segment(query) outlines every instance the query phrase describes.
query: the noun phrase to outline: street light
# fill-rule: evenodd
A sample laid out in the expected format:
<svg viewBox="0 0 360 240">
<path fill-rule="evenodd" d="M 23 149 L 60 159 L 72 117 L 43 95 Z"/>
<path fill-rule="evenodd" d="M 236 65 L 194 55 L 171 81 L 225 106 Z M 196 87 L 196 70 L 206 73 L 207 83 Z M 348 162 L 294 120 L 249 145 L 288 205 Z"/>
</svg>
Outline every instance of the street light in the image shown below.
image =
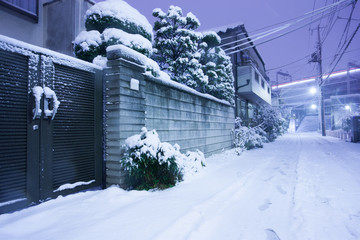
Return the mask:
<svg viewBox="0 0 360 240">
<path fill-rule="evenodd" d="M 313 96 L 317 91 L 318 90 L 314 87 L 311 87 L 309 91 Z"/>
<path fill-rule="evenodd" d="M 351 109 L 351 108 L 348 104 L 347 106 L 346 104 L 345 109 L 350 111 Z"/>
<path fill-rule="evenodd" d="M 311 107 L 311 109 L 316 109 L 317 107 L 317 105 L 316 104 L 312 104 Z"/>
</svg>

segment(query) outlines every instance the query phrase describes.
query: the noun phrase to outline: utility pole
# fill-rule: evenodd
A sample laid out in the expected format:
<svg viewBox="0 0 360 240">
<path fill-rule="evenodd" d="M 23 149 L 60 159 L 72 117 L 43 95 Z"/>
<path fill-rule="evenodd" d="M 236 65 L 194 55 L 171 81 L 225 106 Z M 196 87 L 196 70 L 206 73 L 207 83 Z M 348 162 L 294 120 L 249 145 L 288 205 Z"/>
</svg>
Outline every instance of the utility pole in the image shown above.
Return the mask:
<svg viewBox="0 0 360 240">
<path fill-rule="evenodd" d="M 322 135 L 322 136 L 326 136 L 325 121 L 325 112 L 324 103 L 323 84 L 323 80 L 322 61 L 322 46 L 320 36 L 320 25 L 318 25 L 317 30 L 318 35 L 317 50 L 316 52 L 312 54 L 310 62 L 314 62 L 318 63 L 319 75 L 318 81 L 317 81 L 319 88 L 319 98 L 320 96 L 319 103 L 320 126 Z"/>
<path fill-rule="evenodd" d="M 322 46 L 320 36 L 320 26 L 319 24 L 317 29 L 318 37 L 318 41 L 317 48 L 318 53 L 317 60 L 319 68 L 319 80 L 318 85 L 319 83 L 320 97 L 320 121 L 322 136 L 326 136 L 325 121 L 325 110 L 324 101 L 323 84 L 323 80 L 322 61 Z"/>
</svg>

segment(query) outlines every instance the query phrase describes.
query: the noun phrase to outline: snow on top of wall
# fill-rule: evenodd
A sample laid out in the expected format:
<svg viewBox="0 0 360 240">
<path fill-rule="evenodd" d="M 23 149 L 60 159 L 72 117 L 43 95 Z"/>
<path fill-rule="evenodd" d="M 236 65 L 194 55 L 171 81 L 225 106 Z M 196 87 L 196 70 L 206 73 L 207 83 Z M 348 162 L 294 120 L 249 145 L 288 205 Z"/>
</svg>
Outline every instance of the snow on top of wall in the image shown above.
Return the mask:
<svg viewBox="0 0 360 240">
<path fill-rule="evenodd" d="M 233 29 L 239 26 L 244 25 L 244 23 L 242 22 L 237 22 L 233 23 L 226 25 L 213 28 L 205 30 L 208 31 L 221 32 L 225 32 L 224 33 L 229 29 Z"/>
<path fill-rule="evenodd" d="M 146 17 L 144 16 L 137 10 L 124 1 L 120 0 L 106 0 L 108 1 L 99 2 L 86 11 L 86 15 L 85 18 L 93 14 L 98 14 L 100 17 L 107 16 L 113 17 L 119 19 L 130 22 L 135 22 L 142 27 L 149 33 L 153 36 L 153 29 L 151 25 L 148 21 Z"/>
<path fill-rule="evenodd" d="M 108 67 L 107 66 L 107 58 L 100 55 L 96 56 L 93 60 L 93 64 L 95 64 L 104 68 Z"/>
<path fill-rule="evenodd" d="M 68 66 L 93 72 L 95 69 L 102 70 L 102 67 L 67 55 L 60 53 L 47 49 L 26 43 L 0 34 L 0 49 L 12 52 L 21 54 L 27 56 L 32 56 L 35 54 L 41 54 L 51 56 L 54 62 Z"/>
<path fill-rule="evenodd" d="M 155 81 L 167 86 L 175 88 L 182 91 L 186 92 L 205 98 L 218 102 L 223 104 L 230 105 L 227 101 L 219 99 L 211 95 L 198 92 L 198 91 L 183 84 L 171 80 L 169 75 L 165 72 L 161 71 L 160 68 L 156 62 L 142 54 L 123 45 L 111 45 L 106 50 L 108 54 L 108 59 L 110 55 L 114 55 L 110 57 L 113 59 L 123 57 L 128 60 L 132 60 L 139 64 L 144 66 L 148 69 L 151 69 L 160 75 L 158 77 L 154 77 L 148 70 L 145 74 L 150 80 Z"/>
<path fill-rule="evenodd" d="M 160 77 L 155 77 L 153 76 L 149 73 L 148 72 L 144 74 L 148 77 L 149 81 L 150 80 L 161 83 L 162 84 L 176 89 L 196 95 L 200 97 L 204 98 L 227 105 L 231 105 L 230 103 L 224 100 L 221 100 L 211 95 L 202 93 L 199 92 L 194 89 L 187 86 L 183 84 L 177 82 L 170 79 L 169 75 L 164 72 L 161 71 L 161 72 Z M 161 74 L 164 74 L 163 77 Z"/>
<path fill-rule="evenodd" d="M 167 73 L 160 70 L 160 68 L 156 62 L 142 54 L 123 45 L 114 45 L 107 47 L 108 59 L 110 55 L 110 59 L 114 59 L 122 57 L 126 59 L 126 60 L 135 61 L 135 63 L 145 66 L 146 68 L 154 71 L 160 75 L 157 77 L 155 77 L 148 70 L 145 74 L 150 80 L 155 81 L 167 86 L 175 88 L 182 91 L 186 92 L 205 98 L 218 102 L 223 104 L 230 105 L 227 101 L 219 99 L 211 95 L 198 92 L 198 91 L 183 84 L 173 81 Z"/>
</svg>

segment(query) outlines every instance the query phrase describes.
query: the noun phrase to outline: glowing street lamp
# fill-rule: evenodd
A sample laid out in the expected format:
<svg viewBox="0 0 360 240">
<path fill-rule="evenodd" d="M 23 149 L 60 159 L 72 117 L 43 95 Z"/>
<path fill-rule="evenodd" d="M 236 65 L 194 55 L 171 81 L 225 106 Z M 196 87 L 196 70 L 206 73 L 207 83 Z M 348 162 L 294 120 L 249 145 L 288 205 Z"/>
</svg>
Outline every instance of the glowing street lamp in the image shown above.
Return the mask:
<svg viewBox="0 0 360 240">
<path fill-rule="evenodd" d="M 351 109 L 351 108 L 348 104 L 347 106 L 346 104 L 345 109 L 350 111 Z"/>
<path fill-rule="evenodd" d="M 317 107 L 317 105 L 316 104 L 312 104 L 311 107 L 311 109 L 316 109 Z"/>
<path fill-rule="evenodd" d="M 317 91 L 318 90 L 314 87 L 311 87 L 309 91 L 313 96 Z"/>
</svg>

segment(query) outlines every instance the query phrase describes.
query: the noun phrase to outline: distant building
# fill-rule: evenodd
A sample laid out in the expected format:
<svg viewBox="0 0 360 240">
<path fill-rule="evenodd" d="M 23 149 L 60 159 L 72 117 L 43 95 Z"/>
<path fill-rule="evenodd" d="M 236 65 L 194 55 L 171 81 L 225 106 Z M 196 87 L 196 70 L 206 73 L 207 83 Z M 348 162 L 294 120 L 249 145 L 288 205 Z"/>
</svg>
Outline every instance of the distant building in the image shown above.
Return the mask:
<svg viewBox="0 0 360 240">
<path fill-rule="evenodd" d="M 221 46 L 230 57 L 233 65 L 233 70 L 235 81 L 235 94 L 236 116 L 241 118 L 246 125 L 251 121 L 254 112 L 259 104 L 271 104 L 271 88 L 269 83 L 269 79 L 266 74 L 265 64 L 261 56 L 252 42 L 245 28 L 244 24 L 240 23 L 230 26 L 225 26 L 214 30 L 218 33 L 222 40 Z"/>
<path fill-rule="evenodd" d="M 35 45 L 46 48 L 69 55 L 73 55 L 73 49 L 72 42 L 80 31 L 84 30 L 84 17 L 86 10 L 96 3 L 90 0 L 0 0 L 0 34 Z"/>
<path fill-rule="evenodd" d="M 327 130 L 336 130 L 342 128 L 342 119 L 348 115 L 355 115 L 360 113 L 360 67 L 350 63 L 348 69 L 339 71 L 333 73 L 327 78 L 328 74 L 324 74 L 323 79 L 327 79 L 323 87 L 325 110 L 325 121 Z M 293 118 L 295 118 L 297 123 L 297 128 L 305 116 L 318 116 L 319 91 L 316 79 L 316 77 L 311 77 L 298 80 L 276 84 L 272 85 L 273 95 L 273 105 L 277 105 L 290 107 L 292 110 Z"/>
</svg>

